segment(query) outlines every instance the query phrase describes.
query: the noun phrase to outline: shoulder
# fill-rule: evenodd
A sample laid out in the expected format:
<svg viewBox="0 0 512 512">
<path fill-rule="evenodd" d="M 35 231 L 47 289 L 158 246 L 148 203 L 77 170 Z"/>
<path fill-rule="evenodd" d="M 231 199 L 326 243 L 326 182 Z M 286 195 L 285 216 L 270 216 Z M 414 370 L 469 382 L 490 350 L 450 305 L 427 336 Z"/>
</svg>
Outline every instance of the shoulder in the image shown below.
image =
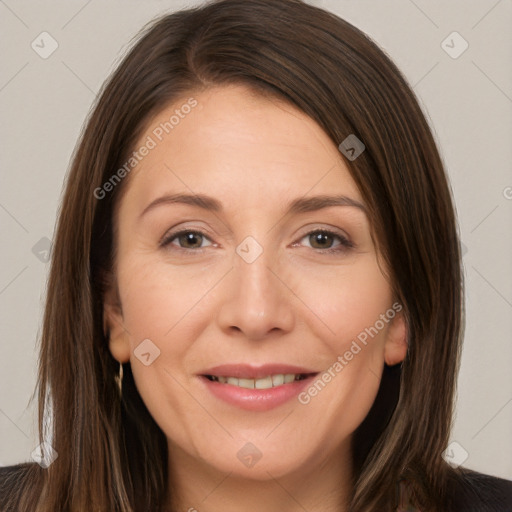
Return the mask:
<svg viewBox="0 0 512 512">
<path fill-rule="evenodd" d="M 466 469 L 459 468 L 455 477 L 450 480 L 448 488 L 451 503 L 450 512 L 512 512 L 512 481 Z M 18 505 L 24 489 L 30 488 L 36 490 L 41 488 L 42 478 L 41 467 L 34 463 L 23 463 L 14 466 L 0 467 L 0 511 L 7 512 L 18 510 Z"/>
<path fill-rule="evenodd" d="M 4 467 L 0 467 L 0 512 L 9 512 L 18 510 L 22 497 L 26 504 L 37 502 L 38 491 L 40 492 L 43 480 L 42 476 L 42 468 L 35 463 L 23 463 L 21 464 Z M 29 497 L 28 489 L 32 490 L 32 498 Z"/>
<path fill-rule="evenodd" d="M 512 511 L 512 481 L 500 478 L 470 470 L 461 468 L 457 473 L 457 477 L 450 481 L 449 488 L 450 499 L 452 503 L 451 512 L 508 512 Z"/>
</svg>

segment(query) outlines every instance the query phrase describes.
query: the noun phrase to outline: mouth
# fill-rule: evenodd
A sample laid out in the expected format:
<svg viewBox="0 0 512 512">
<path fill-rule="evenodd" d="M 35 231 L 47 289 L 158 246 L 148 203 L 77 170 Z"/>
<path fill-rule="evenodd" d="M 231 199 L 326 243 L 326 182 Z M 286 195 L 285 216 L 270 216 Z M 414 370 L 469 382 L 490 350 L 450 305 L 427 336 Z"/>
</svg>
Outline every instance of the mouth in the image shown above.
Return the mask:
<svg viewBox="0 0 512 512">
<path fill-rule="evenodd" d="M 246 410 L 263 412 L 273 409 L 290 401 L 300 393 L 306 386 L 310 385 L 314 377 L 320 373 L 303 367 L 280 364 L 269 364 L 261 366 L 256 366 L 244 364 L 227 364 L 204 370 L 197 375 L 205 387 L 205 392 L 229 405 Z"/>
<path fill-rule="evenodd" d="M 317 375 L 314 373 L 287 373 L 285 374 L 282 373 L 278 374 L 268 375 L 262 378 L 240 378 L 232 376 L 202 375 L 210 381 L 246 389 L 257 389 L 264 390 L 290 384 L 297 381 L 305 380 L 312 376 Z"/>
</svg>

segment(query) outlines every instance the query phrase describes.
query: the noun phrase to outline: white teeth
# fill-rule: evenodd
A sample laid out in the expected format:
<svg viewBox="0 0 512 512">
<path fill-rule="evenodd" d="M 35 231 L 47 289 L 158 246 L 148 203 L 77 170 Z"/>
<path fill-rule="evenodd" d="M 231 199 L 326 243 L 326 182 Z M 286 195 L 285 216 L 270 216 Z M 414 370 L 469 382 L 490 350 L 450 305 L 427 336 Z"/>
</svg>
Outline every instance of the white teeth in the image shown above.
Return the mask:
<svg viewBox="0 0 512 512">
<path fill-rule="evenodd" d="M 263 378 L 255 379 L 238 378 L 234 377 L 218 376 L 213 377 L 213 380 L 217 381 L 222 384 L 227 384 L 247 389 L 268 389 L 286 384 L 292 383 L 296 380 L 299 380 L 300 374 L 275 374 L 277 375 L 268 376 Z"/>
<path fill-rule="evenodd" d="M 257 379 L 253 382 L 255 382 L 255 388 L 258 389 L 268 389 L 272 388 L 273 384 L 273 381 L 271 377 L 269 377 L 271 376 L 263 378 Z"/>
<path fill-rule="evenodd" d="M 244 379 L 240 378 L 239 380 L 238 378 L 238 386 L 244 388 L 250 389 L 254 389 L 255 387 L 255 380 L 253 379 Z"/>
<path fill-rule="evenodd" d="M 284 384 L 284 376 L 283 374 L 280 374 L 272 376 L 272 385 L 274 386 L 278 386 Z"/>
</svg>

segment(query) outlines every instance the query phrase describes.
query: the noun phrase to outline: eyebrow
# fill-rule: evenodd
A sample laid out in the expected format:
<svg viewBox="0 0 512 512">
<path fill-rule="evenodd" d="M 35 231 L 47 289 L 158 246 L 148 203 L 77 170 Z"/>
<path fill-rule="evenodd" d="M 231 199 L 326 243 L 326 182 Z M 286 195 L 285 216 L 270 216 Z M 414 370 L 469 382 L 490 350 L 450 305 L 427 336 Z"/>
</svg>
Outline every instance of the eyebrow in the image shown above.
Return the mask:
<svg viewBox="0 0 512 512">
<path fill-rule="evenodd" d="M 366 208 L 364 204 L 354 199 L 344 195 L 318 195 L 318 196 L 298 198 L 289 203 L 285 215 L 293 214 L 314 212 L 326 208 L 336 206 L 343 206 L 354 207 L 359 209 L 366 213 Z M 208 211 L 219 213 L 223 210 L 222 203 L 210 196 L 202 194 L 183 194 L 170 194 L 159 197 L 150 203 L 142 212 L 139 217 L 143 217 L 146 213 L 161 205 L 180 204 L 185 204 L 198 207 Z"/>
</svg>

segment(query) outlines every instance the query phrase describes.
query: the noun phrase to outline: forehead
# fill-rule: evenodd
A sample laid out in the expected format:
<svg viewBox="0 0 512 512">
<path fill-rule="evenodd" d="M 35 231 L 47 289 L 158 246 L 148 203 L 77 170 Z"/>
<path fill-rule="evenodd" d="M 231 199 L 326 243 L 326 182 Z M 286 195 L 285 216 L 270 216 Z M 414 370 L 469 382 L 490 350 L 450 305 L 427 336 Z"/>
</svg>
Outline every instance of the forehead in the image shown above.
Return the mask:
<svg viewBox="0 0 512 512">
<path fill-rule="evenodd" d="M 316 122 L 300 110 L 281 100 L 260 95 L 241 85 L 229 85 L 215 88 L 189 95 L 162 109 L 148 122 L 144 133 L 136 144 L 136 149 L 145 145 L 152 146 L 139 161 L 130 175 L 127 194 L 137 194 L 141 202 L 147 202 L 158 193 L 181 191 L 191 193 L 203 193 L 224 198 L 236 208 L 256 206 L 255 197 L 260 208 L 268 201 L 291 199 L 311 193 L 323 194 L 337 192 L 360 200 L 361 196 L 336 146 Z"/>
</svg>

